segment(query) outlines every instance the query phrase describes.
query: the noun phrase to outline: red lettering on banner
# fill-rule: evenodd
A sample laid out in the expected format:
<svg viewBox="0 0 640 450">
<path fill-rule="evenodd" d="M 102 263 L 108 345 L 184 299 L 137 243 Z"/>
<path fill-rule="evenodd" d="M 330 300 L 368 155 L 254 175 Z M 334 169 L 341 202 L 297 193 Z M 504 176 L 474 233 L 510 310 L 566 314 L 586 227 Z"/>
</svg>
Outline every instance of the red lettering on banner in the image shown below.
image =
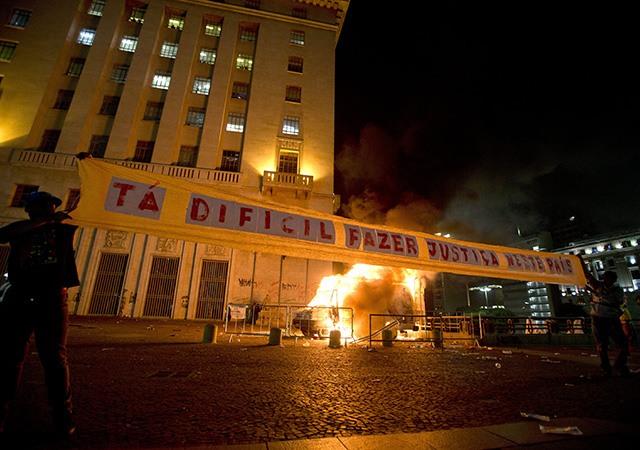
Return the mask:
<svg viewBox="0 0 640 450">
<path fill-rule="evenodd" d="M 267 210 L 265 210 L 264 221 L 264 228 L 265 230 L 269 230 L 271 227 L 271 211 Z"/>
<path fill-rule="evenodd" d="M 203 221 L 207 219 L 209 214 L 209 207 L 206 201 L 200 198 L 194 197 L 192 201 L 190 216 L 191 220 L 196 221 Z M 204 214 L 199 214 L 201 204 L 204 208 Z"/>
<path fill-rule="evenodd" d="M 324 222 L 320 222 L 320 237 L 323 239 L 330 240 L 328 239 L 333 239 L 333 237 L 332 235 L 327 233 L 326 228 L 326 226 Z"/>
<path fill-rule="evenodd" d="M 113 187 L 120 190 L 117 201 L 116 206 L 123 206 L 124 204 L 124 198 L 129 190 L 134 190 L 135 186 L 130 184 L 115 182 L 114 184 L 113 182 Z"/>
<path fill-rule="evenodd" d="M 460 247 L 459 250 L 461 251 L 463 258 L 463 262 L 468 263 L 469 261 L 468 254 L 468 250 L 470 250 L 465 247 Z"/>
<path fill-rule="evenodd" d="M 453 245 L 451 245 L 452 261 L 454 262 L 458 262 L 460 259 L 460 254 L 459 249 L 457 246 Z"/>
<path fill-rule="evenodd" d="M 405 238 L 406 248 L 406 252 L 407 256 L 416 256 L 419 254 L 417 242 L 413 237 L 410 237 L 406 236 Z"/>
<path fill-rule="evenodd" d="M 363 237 L 364 247 L 374 248 L 376 245 L 376 241 L 375 237 L 374 232 L 366 230 L 367 231 L 363 231 Z"/>
<path fill-rule="evenodd" d="M 359 248 L 360 234 L 360 229 L 357 227 L 349 227 L 348 230 L 348 241 L 347 246 L 351 248 L 353 248 L 354 247 L 357 242 Z"/>
<path fill-rule="evenodd" d="M 152 191 L 147 191 L 138 206 L 138 209 L 142 211 L 147 210 L 153 211 L 158 213 L 159 209 L 155 196 Z"/>
<path fill-rule="evenodd" d="M 437 250 L 438 248 L 435 242 L 431 241 L 427 241 L 428 250 L 430 258 L 431 259 L 438 259 L 437 256 Z"/>
<path fill-rule="evenodd" d="M 221 204 L 219 213 L 218 222 L 220 223 L 224 223 L 226 220 L 226 213 L 227 209 L 226 205 L 222 204 Z"/>
<path fill-rule="evenodd" d="M 404 243 L 401 235 L 395 234 L 391 234 L 391 238 L 393 243 L 393 250 L 398 253 L 404 253 Z"/>
<path fill-rule="evenodd" d="M 310 233 L 311 223 L 309 219 L 304 219 L 304 226 L 303 235 L 306 236 L 310 236 Z"/>
<path fill-rule="evenodd" d="M 382 250 L 390 250 L 391 246 L 389 242 L 389 237 L 388 233 L 381 231 L 378 230 L 377 232 L 379 240 L 378 244 L 378 248 Z"/>
<path fill-rule="evenodd" d="M 256 211 L 252 208 L 248 207 L 241 207 L 240 209 L 239 226 L 242 227 L 246 224 L 245 223 L 249 222 L 253 219 L 252 214 Z"/>
<path fill-rule="evenodd" d="M 449 261 L 450 257 L 449 246 L 440 242 L 441 243 L 438 243 L 440 251 L 441 259 L 441 260 L 445 261 Z"/>
<path fill-rule="evenodd" d="M 293 234 L 295 230 L 287 226 L 287 221 L 292 221 L 295 219 L 289 215 L 282 220 L 282 231 L 287 234 Z"/>
</svg>

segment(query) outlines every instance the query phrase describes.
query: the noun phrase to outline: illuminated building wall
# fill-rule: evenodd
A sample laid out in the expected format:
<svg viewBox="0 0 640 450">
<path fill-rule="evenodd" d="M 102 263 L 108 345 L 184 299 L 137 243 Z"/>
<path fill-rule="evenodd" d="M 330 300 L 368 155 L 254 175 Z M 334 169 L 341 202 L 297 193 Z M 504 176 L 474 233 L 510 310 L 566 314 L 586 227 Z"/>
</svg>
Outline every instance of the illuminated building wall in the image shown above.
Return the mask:
<svg viewBox="0 0 640 450">
<path fill-rule="evenodd" d="M 62 198 L 68 208 L 74 203 L 79 187 L 74 155 L 83 152 L 122 165 L 222 187 L 247 195 L 328 213 L 333 213 L 334 103 L 335 47 L 349 2 L 318 0 L 238 0 L 216 1 L 61 0 L 54 2 L 18 0 L 4 3 L 0 16 L 0 131 L 1 190 L 0 221 L 5 224 L 26 216 L 21 206 L 30 189 L 46 190 Z M 107 230 L 81 229 L 77 235 L 77 260 L 82 282 L 71 308 L 81 314 L 130 314 L 135 316 L 192 317 L 220 316 L 221 303 L 260 301 L 300 304 L 312 298 L 320 278 L 330 273 L 332 263 L 242 252 L 233 249 Z"/>
</svg>

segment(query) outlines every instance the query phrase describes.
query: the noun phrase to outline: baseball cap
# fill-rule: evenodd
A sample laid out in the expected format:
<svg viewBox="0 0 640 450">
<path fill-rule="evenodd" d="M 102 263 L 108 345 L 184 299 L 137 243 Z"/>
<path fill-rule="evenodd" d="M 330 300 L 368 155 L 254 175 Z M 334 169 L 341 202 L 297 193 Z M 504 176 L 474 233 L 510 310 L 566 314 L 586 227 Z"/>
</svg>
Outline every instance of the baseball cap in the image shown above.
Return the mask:
<svg viewBox="0 0 640 450">
<path fill-rule="evenodd" d="M 45 191 L 38 191 L 30 193 L 24 207 L 27 211 L 29 207 L 40 202 L 49 201 L 53 203 L 56 207 L 61 206 L 62 200 Z"/>
</svg>

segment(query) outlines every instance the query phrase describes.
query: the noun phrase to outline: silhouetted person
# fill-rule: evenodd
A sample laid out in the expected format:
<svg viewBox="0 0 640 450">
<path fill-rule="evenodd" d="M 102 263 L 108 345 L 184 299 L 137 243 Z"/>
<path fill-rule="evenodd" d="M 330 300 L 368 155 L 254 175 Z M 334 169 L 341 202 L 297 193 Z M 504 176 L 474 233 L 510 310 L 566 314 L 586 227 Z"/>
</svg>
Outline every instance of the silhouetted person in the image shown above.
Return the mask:
<svg viewBox="0 0 640 450">
<path fill-rule="evenodd" d="M 627 360 L 629 352 L 629 345 L 620 320 L 621 311 L 620 307 L 624 302 L 624 291 L 615 284 L 618 275 L 612 271 L 605 271 L 601 282 L 590 274 L 583 262 L 583 268 L 587 281 L 587 289 L 592 292 L 591 308 L 592 329 L 599 354 L 601 371 L 604 376 L 612 376 L 612 370 L 608 356 L 608 349 L 609 337 L 618 346 L 613 367 L 622 377 L 630 374 L 627 365 Z"/>
<path fill-rule="evenodd" d="M 49 403 L 52 409 L 52 420 L 57 431 L 64 435 L 71 435 L 76 430 L 72 413 L 71 394 L 66 349 L 68 323 L 67 288 L 79 285 L 73 250 L 73 237 L 77 227 L 60 222 L 71 217 L 65 213 L 55 211 L 61 200 L 46 192 L 34 192 L 29 195 L 25 207 L 30 219 L 16 222 L 0 228 L 0 243 L 10 242 L 11 247 L 8 262 L 8 280 L 10 286 L 0 304 L 0 431 L 2 430 L 9 410 L 9 405 L 18 387 L 31 335 L 34 334 L 39 356 L 44 369 Z"/>
</svg>

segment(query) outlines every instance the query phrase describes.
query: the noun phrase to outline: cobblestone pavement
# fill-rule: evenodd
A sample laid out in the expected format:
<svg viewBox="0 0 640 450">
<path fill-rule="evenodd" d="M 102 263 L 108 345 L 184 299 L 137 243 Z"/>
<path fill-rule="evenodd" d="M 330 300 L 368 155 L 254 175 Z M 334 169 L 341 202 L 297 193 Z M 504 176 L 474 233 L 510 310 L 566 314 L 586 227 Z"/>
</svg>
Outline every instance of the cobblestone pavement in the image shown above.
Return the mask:
<svg viewBox="0 0 640 450">
<path fill-rule="evenodd" d="M 14 442 L 18 449 L 167 447 L 182 445 L 257 443 L 270 441 L 426 431 L 509 423 L 522 420 L 521 411 L 558 417 L 582 417 L 634 423 L 640 420 L 640 353 L 631 358 L 632 375 L 627 378 L 602 379 L 592 349 L 469 349 L 458 347 L 439 350 L 403 343 L 390 348 L 376 345 L 373 352 L 361 345 L 330 349 L 326 341 L 284 339 L 281 346 L 268 346 L 268 337 L 236 337 L 231 341 L 220 331 L 217 344 L 201 344 L 205 322 L 106 318 L 73 316 L 70 329 L 69 356 L 78 429 L 74 437 L 62 441 L 52 436 L 42 370 L 33 345 L 26 361 L 24 375 L 8 421 L 3 448 L 9 449 Z"/>
</svg>

